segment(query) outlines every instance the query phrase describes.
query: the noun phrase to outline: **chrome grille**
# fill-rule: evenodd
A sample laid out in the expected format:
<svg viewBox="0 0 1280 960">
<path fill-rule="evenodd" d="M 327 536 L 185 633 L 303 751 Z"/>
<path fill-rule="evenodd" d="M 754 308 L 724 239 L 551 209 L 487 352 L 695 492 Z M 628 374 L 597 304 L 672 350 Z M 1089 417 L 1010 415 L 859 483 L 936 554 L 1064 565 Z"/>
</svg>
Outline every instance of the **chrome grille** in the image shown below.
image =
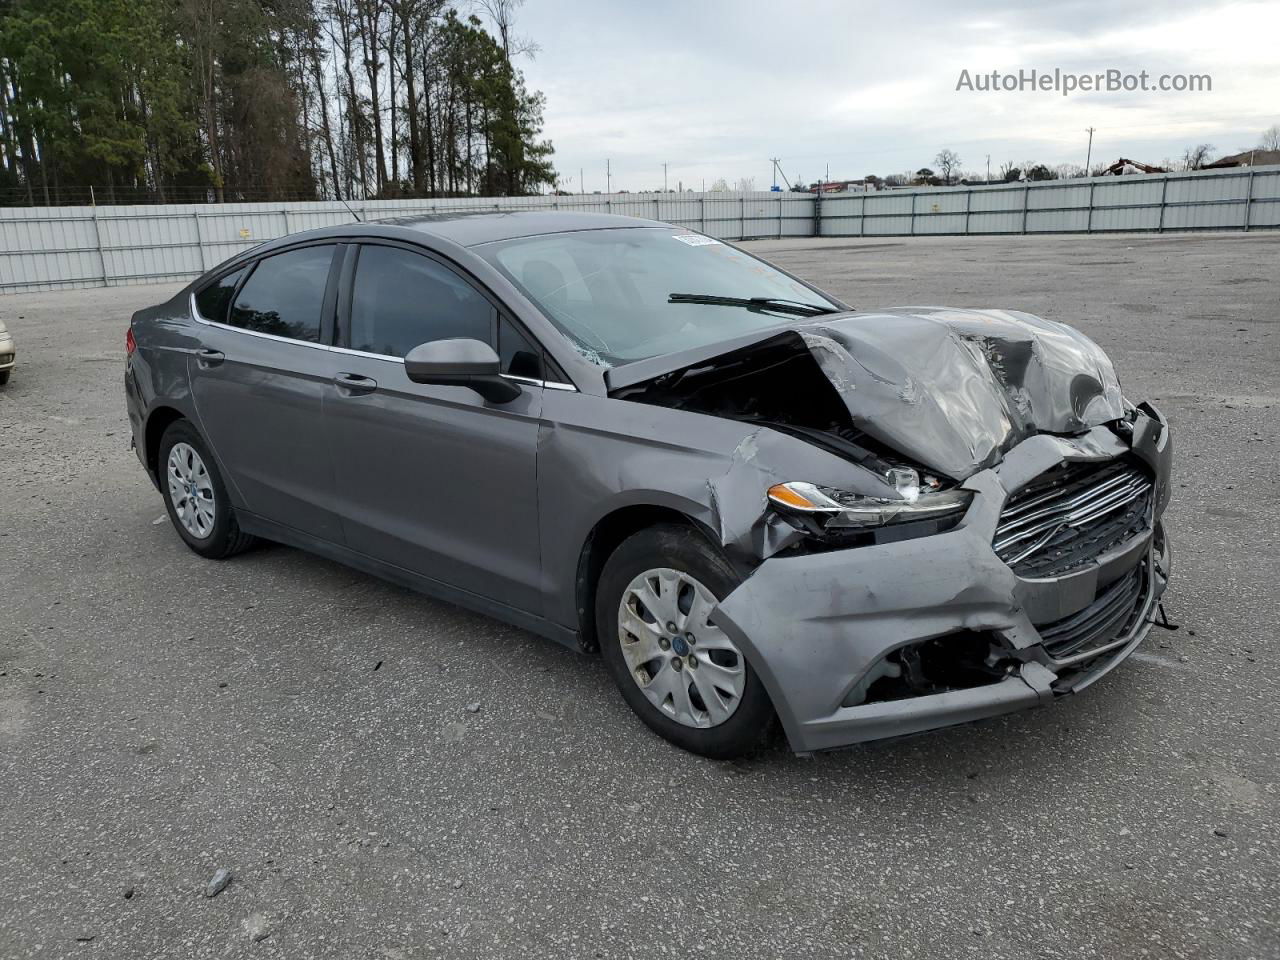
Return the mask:
<svg viewBox="0 0 1280 960">
<path fill-rule="evenodd" d="M 1127 635 L 1146 608 L 1147 564 L 1143 561 L 1127 574 L 1101 590 L 1090 606 L 1064 619 L 1038 627 L 1046 650 L 1055 660 L 1082 659 L 1095 649 Z"/>
<path fill-rule="evenodd" d="M 1057 576 L 1086 564 L 1148 529 L 1152 488 L 1151 476 L 1144 466 L 1126 457 L 1101 463 L 1068 463 L 1041 476 L 1007 500 L 993 541 L 994 551 L 1021 577 Z"/>
</svg>

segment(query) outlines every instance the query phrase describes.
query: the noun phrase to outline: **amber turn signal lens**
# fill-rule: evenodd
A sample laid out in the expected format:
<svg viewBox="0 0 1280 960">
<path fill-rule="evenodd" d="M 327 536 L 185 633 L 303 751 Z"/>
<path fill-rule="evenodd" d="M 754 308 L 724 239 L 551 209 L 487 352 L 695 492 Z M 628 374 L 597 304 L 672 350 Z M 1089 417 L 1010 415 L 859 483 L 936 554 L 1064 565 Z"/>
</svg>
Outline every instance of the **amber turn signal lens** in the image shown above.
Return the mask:
<svg viewBox="0 0 1280 960">
<path fill-rule="evenodd" d="M 767 492 L 769 499 L 781 505 L 793 507 L 798 509 L 811 510 L 819 508 L 820 504 L 813 502 L 796 491 L 787 484 L 778 484 L 769 488 Z"/>
</svg>

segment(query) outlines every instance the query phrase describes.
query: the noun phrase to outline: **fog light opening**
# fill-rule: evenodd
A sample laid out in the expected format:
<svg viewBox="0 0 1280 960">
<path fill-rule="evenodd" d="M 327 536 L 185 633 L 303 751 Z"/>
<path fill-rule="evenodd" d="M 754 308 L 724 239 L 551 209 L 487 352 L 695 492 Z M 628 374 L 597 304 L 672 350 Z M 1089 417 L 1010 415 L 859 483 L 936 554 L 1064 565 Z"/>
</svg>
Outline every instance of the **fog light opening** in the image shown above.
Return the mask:
<svg viewBox="0 0 1280 960">
<path fill-rule="evenodd" d="M 993 634 L 973 631 L 960 631 L 895 649 L 871 666 L 842 702 L 845 707 L 894 701 L 977 687 L 997 682 L 1016 670 L 1017 664 L 1008 647 Z"/>
</svg>

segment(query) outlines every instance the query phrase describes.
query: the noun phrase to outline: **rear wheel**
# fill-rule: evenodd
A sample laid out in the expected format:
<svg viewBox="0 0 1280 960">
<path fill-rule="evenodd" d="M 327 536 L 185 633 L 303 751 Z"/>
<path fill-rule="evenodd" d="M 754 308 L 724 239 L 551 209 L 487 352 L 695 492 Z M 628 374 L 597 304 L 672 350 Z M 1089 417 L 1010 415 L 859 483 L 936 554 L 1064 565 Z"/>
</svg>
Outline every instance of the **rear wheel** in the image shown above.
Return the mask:
<svg viewBox="0 0 1280 960">
<path fill-rule="evenodd" d="M 162 493 L 171 522 L 185 543 L 196 553 L 210 559 L 222 559 L 242 552 L 254 543 L 256 538 L 241 531 L 215 462 L 203 440 L 188 420 L 177 420 L 165 430 L 159 446 L 158 459 Z"/>
<path fill-rule="evenodd" d="M 772 727 L 774 713 L 764 688 L 731 638 L 707 619 L 714 608 L 740 581 L 728 563 L 697 531 L 677 525 L 663 525 L 637 533 L 622 543 L 605 564 L 596 593 L 596 618 L 603 656 L 624 698 L 645 723 L 667 740 L 692 752 L 717 759 L 730 759 L 750 753 L 761 747 Z"/>
<path fill-rule="evenodd" d="M 0 372 L 0 386 L 4 385 L 8 383 L 12 372 L 12 367 L 10 369 Z"/>
</svg>

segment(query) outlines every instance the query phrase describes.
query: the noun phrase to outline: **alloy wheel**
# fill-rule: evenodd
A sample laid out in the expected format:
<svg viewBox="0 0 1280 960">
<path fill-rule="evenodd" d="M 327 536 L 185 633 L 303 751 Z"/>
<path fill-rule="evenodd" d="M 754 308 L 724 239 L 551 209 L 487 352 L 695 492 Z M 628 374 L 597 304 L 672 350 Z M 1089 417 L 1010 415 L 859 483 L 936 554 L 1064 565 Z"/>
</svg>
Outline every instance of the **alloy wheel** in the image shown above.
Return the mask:
<svg viewBox="0 0 1280 960">
<path fill-rule="evenodd" d="M 169 495 L 177 518 L 187 532 L 197 539 L 203 539 L 211 535 L 216 519 L 216 509 L 212 479 L 206 466 L 199 453 L 189 444 L 179 441 L 170 450 L 167 462 L 167 475 Z"/>
</svg>

